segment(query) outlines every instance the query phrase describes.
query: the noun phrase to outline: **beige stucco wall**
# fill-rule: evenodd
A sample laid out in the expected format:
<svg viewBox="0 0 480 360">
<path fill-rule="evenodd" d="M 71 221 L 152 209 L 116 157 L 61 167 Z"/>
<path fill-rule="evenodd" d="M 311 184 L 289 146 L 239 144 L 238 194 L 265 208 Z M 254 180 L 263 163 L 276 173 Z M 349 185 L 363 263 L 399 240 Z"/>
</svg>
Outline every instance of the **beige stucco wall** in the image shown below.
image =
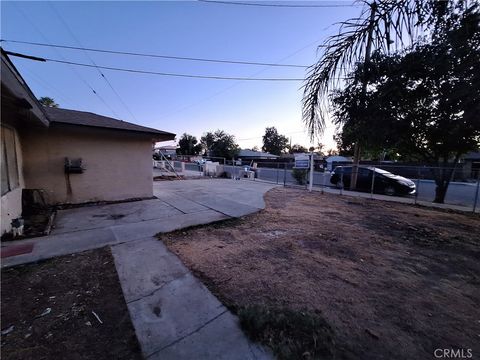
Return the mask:
<svg viewBox="0 0 480 360">
<path fill-rule="evenodd" d="M 153 195 L 152 176 L 152 144 L 150 136 L 136 133 L 68 125 L 51 125 L 48 129 L 22 133 L 25 184 L 26 188 L 46 190 L 51 204 L 67 203 L 80 203 L 94 201 L 108 201 L 142 197 L 149 197 Z M 67 176 L 64 172 L 64 158 L 82 158 L 85 171 L 81 174 L 71 174 Z"/>
<path fill-rule="evenodd" d="M 16 218 L 20 217 L 22 212 L 22 190 L 24 187 L 24 178 L 22 170 L 23 166 L 22 153 L 22 148 L 20 140 L 18 134 L 16 130 L 14 130 L 15 138 L 16 155 L 19 175 L 19 186 L 16 188 L 1 196 L 1 214 L 0 212 L 1 223 L 0 236 L 11 230 L 11 221 Z"/>
</svg>

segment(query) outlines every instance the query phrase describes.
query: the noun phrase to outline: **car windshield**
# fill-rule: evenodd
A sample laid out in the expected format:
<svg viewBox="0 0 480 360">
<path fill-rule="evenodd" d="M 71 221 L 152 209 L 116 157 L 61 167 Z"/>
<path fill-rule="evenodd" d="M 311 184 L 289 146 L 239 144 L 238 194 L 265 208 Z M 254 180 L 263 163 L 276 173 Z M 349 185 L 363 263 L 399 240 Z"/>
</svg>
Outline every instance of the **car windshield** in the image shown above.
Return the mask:
<svg viewBox="0 0 480 360">
<path fill-rule="evenodd" d="M 385 170 L 377 168 L 375 168 L 375 172 L 388 177 L 394 177 L 397 176 Z"/>
</svg>

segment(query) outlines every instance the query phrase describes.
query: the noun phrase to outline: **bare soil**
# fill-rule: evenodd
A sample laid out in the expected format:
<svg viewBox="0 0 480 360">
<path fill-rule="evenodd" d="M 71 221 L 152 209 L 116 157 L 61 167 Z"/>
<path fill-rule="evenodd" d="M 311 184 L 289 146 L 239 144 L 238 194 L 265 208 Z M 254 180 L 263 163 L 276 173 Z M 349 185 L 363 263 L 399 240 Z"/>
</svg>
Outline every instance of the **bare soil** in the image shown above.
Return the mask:
<svg viewBox="0 0 480 360">
<path fill-rule="evenodd" d="M 102 249 L 56 258 L 42 263 L 19 266 L 2 270 L 1 287 L 2 291 L 1 314 L 2 340 L 1 351 L 4 359 L 141 359 L 141 354 L 129 316 L 111 254 L 109 248 Z"/>
<path fill-rule="evenodd" d="M 473 358 L 480 356 L 480 218 L 476 216 L 388 202 L 278 188 L 266 194 L 266 209 L 258 214 L 220 224 L 180 231 L 160 236 L 167 246 L 181 258 L 228 307 L 235 309 L 256 304 L 300 310 L 305 309 L 320 312 L 334 331 L 336 359 L 434 359 L 434 349 L 472 349 Z"/>
</svg>

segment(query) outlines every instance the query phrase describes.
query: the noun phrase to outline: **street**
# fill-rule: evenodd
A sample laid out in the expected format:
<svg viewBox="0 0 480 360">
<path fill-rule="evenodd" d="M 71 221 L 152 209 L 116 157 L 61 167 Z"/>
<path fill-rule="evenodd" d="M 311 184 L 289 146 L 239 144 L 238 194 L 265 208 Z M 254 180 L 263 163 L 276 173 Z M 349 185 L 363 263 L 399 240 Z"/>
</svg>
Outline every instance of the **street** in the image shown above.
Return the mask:
<svg viewBox="0 0 480 360">
<path fill-rule="evenodd" d="M 449 186 L 445 199 L 445 203 L 454 205 L 473 206 L 475 199 L 475 194 L 477 190 L 477 183 L 452 182 Z M 256 171 L 256 179 L 266 181 L 282 184 L 292 185 L 297 183 L 292 174 L 292 170 L 279 168 L 280 169 L 268 168 L 258 168 Z M 423 180 L 411 179 L 417 184 L 417 199 L 423 201 L 433 201 L 435 193 L 435 184 L 433 180 Z M 323 186 L 334 187 L 330 182 L 330 174 L 316 171 L 314 173 L 313 186 L 318 187 Z M 224 170 L 229 173 L 238 176 L 243 167 L 226 165 Z M 198 170 L 199 166 L 195 164 L 190 164 L 186 163 L 186 169 L 191 170 Z M 414 198 L 414 194 L 408 197 Z"/>
</svg>

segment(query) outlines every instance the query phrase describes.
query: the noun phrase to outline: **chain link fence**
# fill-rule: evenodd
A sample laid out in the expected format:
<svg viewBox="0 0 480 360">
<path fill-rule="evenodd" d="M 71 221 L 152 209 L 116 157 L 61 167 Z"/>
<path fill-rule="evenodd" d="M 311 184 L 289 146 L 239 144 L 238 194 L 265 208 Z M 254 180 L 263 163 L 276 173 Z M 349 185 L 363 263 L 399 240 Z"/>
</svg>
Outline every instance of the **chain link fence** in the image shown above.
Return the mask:
<svg viewBox="0 0 480 360">
<path fill-rule="evenodd" d="M 436 199 L 437 183 L 439 178 L 448 183 L 444 196 L 443 203 L 462 210 L 469 209 L 473 211 L 480 211 L 480 185 L 479 172 L 467 173 L 463 167 L 448 168 L 425 166 L 407 166 L 384 164 L 380 165 L 360 165 L 358 169 L 357 182 L 357 187 L 355 191 L 350 190 L 350 179 L 353 168 L 351 165 L 337 167 L 332 172 L 317 168 L 313 175 L 313 189 L 319 191 L 390 200 L 394 199 L 401 202 L 416 204 L 430 204 Z M 223 170 L 229 178 L 241 179 L 242 178 L 254 181 L 264 181 L 286 186 L 307 188 L 309 179 L 308 170 L 294 169 L 294 163 L 265 162 L 257 163 L 255 168 L 247 164 L 240 165 L 231 161 L 226 161 Z"/>
</svg>

